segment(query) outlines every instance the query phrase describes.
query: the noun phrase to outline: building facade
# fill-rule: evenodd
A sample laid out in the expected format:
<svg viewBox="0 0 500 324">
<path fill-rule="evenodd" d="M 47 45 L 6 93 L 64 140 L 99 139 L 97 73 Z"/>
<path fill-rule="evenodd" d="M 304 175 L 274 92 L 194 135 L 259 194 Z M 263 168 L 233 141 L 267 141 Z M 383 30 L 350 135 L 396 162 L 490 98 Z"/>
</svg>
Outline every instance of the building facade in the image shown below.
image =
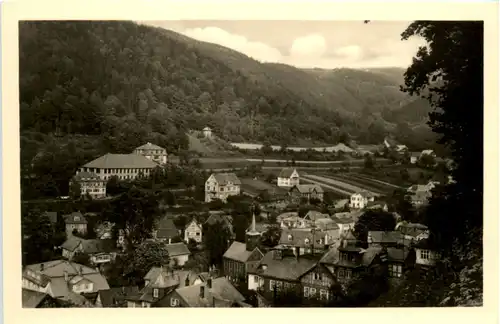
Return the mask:
<svg viewBox="0 0 500 324">
<path fill-rule="evenodd" d="M 148 159 L 157 163 L 161 165 L 166 164 L 168 160 L 168 155 L 167 150 L 157 145 L 156 145 L 149 142 L 145 144 L 136 148 L 134 151 L 135 154 L 141 155 Z"/>
<path fill-rule="evenodd" d="M 83 196 L 88 194 L 94 199 L 102 198 L 106 197 L 106 181 L 101 178 L 94 173 L 90 172 L 80 172 L 74 176 L 70 184 L 75 182 L 80 185 L 80 194 Z"/>
<path fill-rule="evenodd" d="M 350 200 L 349 206 L 350 208 L 359 209 L 363 209 L 367 206 L 369 202 L 373 202 L 374 200 L 374 195 L 368 192 L 364 191 L 356 193 L 355 193 L 351 195 Z"/>
<path fill-rule="evenodd" d="M 205 187 L 205 202 L 210 202 L 215 199 L 218 199 L 226 203 L 228 196 L 235 196 L 240 194 L 241 190 L 241 182 L 237 176 L 233 173 L 214 173 L 206 180 Z"/>
<path fill-rule="evenodd" d="M 300 178 L 299 180 L 299 175 L 296 169 L 292 168 L 283 168 L 277 178 L 277 186 L 279 187 L 290 188 L 294 186 L 299 184 Z"/>
<path fill-rule="evenodd" d="M 184 233 L 184 241 L 189 244 L 189 240 L 192 239 L 198 243 L 202 243 L 202 227 L 197 221 L 193 219 L 186 227 Z"/>
</svg>

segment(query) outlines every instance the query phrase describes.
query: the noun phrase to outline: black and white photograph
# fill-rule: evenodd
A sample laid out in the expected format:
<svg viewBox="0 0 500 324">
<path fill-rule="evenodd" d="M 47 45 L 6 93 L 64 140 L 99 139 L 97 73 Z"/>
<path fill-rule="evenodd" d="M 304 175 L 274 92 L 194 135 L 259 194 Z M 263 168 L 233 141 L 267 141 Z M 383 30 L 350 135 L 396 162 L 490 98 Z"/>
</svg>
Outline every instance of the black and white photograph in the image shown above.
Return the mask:
<svg viewBox="0 0 500 324">
<path fill-rule="evenodd" d="M 483 307 L 483 149 L 485 25 L 481 20 L 159 20 L 32 20 L 18 21 L 21 259 L 19 279 L 23 308 L 365 308 L 396 307 Z"/>
</svg>

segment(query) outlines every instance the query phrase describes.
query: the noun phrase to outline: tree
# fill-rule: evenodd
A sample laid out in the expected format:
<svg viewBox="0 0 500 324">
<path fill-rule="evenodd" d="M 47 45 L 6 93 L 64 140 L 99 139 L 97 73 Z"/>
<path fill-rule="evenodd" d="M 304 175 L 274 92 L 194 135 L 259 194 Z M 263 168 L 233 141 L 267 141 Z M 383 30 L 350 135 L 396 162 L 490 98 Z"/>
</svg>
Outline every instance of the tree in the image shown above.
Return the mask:
<svg viewBox="0 0 500 324">
<path fill-rule="evenodd" d="M 109 221 L 116 224 L 116 227 L 124 230 L 127 248 L 133 249 L 145 239 L 151 237 L 153 227 L 160 214 L 159 206 L 157 197 L 153 194 L 149 192 L 141 190 L 133 186 L 132 188 L 112 202 L 108 209 L 103 211 L 104 218 Z"/>
<path fill-rule="evenodd" d="M 408 195 L 404 190 L 400 189 L 396 189 L 393 193 L 392 199 L 395 211 L 402 216 L 402 219 L 411 222 L 415 222 L 416 218 L 416 211 Z"/>
<path fill-rule="evenodd" d="M 364 168 L 369 170 L 373 170 L 375 167 L 373 159 L 369 154 L 367 154 L 365 155 L 364 164 Z"/>
<path fill-rule="evenodd" d="M 212 225 L 206 224 L 204 228 L 203 236 L 204 246 L 208 254 L 209 265 L 215 265 L 220 266 L 222 263 L 222 258 L 229 246 L 230 234 L 228 229 L 226 225 L 222 222 L 217 222 Z"/>
<path fill-rule="evenodd" d="M 24 265 L 48 261 L 52 259 L 56 256 L 54 249 L 55 246 L 59 246 L 64 242 L 64 237 L 56 234 L 49 218 L 36 209 L 30 210 L 23 206 L 22 209 L 22 220 L 21 225 L 22 243 L 23 263 Z"/>
<path fill-rule="evenodd" d="M 266 246 L 267 247 L 274 247 L 279 244 L 279 243 L 281 236 L 281 227 L 276 224 L 269 227 L 268 228 L 262 235 L 261 241 L 262 245 Z"/>
<path fill-rule="evenodd" d="M 414 21 L 401 35 L 404 40 L 414 36 L 421 36 L 427 41 L 427 45 L 420 48 L 405 74 L 405 82 L 404 91 L 425 97 L 435 109 L 429 114 L 430 119 L 429 124 L 434 132 L 440 135 L 439 142 L 450 148 L 457 167 L 452 172 L 455 183 L 449 185 L 438 195 L 431 199 L 428 211 L 429 225 L 432 237 L 439 245 L 444 255 L 449 252 L 454 241 L 458 240 L 463 244 L 474 241 L 474 246 L 480 249 L 482 245 L 481 234 L 475 239 L 470 240 L 469 235 L 473 229 L 482 229 L 483 211 L 483 123 L 484 100 L 483 93 L 483 51 L 484 23 L 480 21 L 457 22 L 453 21 Z"/>
<path fill-rule="evenodd" d="M 367 237 L 368 231 L 394 231 L 396 224 L 393 214 L 380 210 L 366 210 L 359 218 L 355 225 L 354 229 L 354 233 L 357 239 L 365 244 L 367 241 Z"/>
<path fill-rule="evenodd" d="M 131 282 L 135 282 L 136 284 L 141 283 L 145 275 L 150 271 L 152 267 L 168 266 L 170 260 L 168 252 L 164 243 L 152 241 L 144 241 L 133 250 L 129 252 L 124 269 L 124 276 L 128 278 Z"/>
<path fill-rule="evenodd" d="M 408 169 L 404 168 L 405 169 L 401 169 L 400 172 L 401 179 L 404 181 L 409 181 L 410 179 L 410 175 L 408 171 Z"/>
<path fill-rule="evenodd" d="M 69 196 L 74 200 L 80 199 L 81 195 L 81 186 L 78 182 L 74 181 L 73 181 L 70 186 L 69 191 Z"/>
</svg>

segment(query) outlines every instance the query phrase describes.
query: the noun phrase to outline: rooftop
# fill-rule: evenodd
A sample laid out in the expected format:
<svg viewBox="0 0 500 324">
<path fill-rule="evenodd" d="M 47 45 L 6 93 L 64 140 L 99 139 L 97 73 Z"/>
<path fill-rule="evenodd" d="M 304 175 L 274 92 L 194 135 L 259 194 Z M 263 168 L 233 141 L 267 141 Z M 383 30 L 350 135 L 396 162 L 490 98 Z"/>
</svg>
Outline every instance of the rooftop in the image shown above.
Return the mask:
<svg viewBox="0 0 500 324">
<path fill-rule="evenodd" d="M 139 168 L 148 169 L 152 169 L 159 165 L 152 161 L 141 155 L 135 154 L 114 154 L 108 153 L 82 166 L 88 168 L 110 169 L 108 168 L 125 169 Z"/>
<path fill-rule="evenodd" d="M 145 144 L 136 148 L 135 150 L 165 150 L 165 149 L 155 144 L 149 142 Z"/>
<path fill-rule="evenodd" d="M 280 178 L 290 178 L 293 173 L 296 169 L 294 168 L 283 168 L 280 172 L 278 176 Z"/>
<path fill-rule="evenodd" d="M 300 185 L 296 185 L 291 189 L 292 191 L 295 187 L 300 193 L 309 193 L 313 191 L 315 191 L 319 193 L 323 193 L 324 192 L 323 188 L 319 185 L 315 184 L 298 184 Z"/>
<path fill-rule="evenodd" d="M 325 219 L 329 218 L 329 216 L 328 214 L 324 214 L 318 211 L 312 210 L 310 210 L 304 217 L 304 219 L 308 219 L 312 221 L 315 221 L 319 219 Z"/>
<path fill-rule="evenodd" d="M 26 289 L 22 288 L 22 307 L 25 308 L 35 308 L 39 306 L 43 301 L 43 300 L 49 296 L 45 293 L 43 293 Z"/>
<path fill-rule="evenodd" d="M 72 212 L 71 214 L 63 216 L 66 224 L 86 224 L 88 223 L 85 216 L 80 212 L 78 211 L 76 212 Z"/>
<path fill-rule="evenodd" d="M 190 254 L 190 252 L 187 246 L 182 242 L 178 243 L 166 244 L 165 247 L 167 249 L 169 256 L 173 257 L 182 255 L 186 255 Z"/>
<path fill-rule="evenodd" d="M 320 258 L 318 256 L 306 255 L 302 255 L 298 257 L 285 255 L 280 258 L 275 256 L 275 253 L 282 253 L 285 251 L 269 251 L 263 258 L 259 264 L 257 271 L 258 274 L 265 277 L 269 277 L 282 280 L 291 281 L 297 281 L 304 274 L 311 269 L 316 266 Z"/>
<path fill-rule="evenodd" d="M 114 287 L 106 290 L 102 290 L 98 292 L 102 306 L 103 307 L 117 307 L 125 302 L 126 298 L 132 296 L 139 294 L 139 286 L 129 286 L 127 287 Z"/>
<path fill-rule="evenodd" d="M 219 277 L 221 278 L 212 279 L 212 287 L 208 289 L 207 283 L 198 284 L 176 289 L 177 294 L 180 296 L 189 307 L 213 307 L 222 302 L 226 307 L 233 303 L 242 302 L 245 300 L 244 296 L 224 277 Z M 205 290 L 205 297 L 200 297 L 200 288 L 203 286 Z"/>
<path fill-rule="evenodd" d="M 80 172 L 74 176 L 74 179 L 77 181 L 96 181 L 101 180 L 98 175 L 92 172 Z"/>
<path fill-rule="evenodd" d="M 236 241 L 235 240 L 224 254 L 223 257 L 240 262 L 246 263 L 248 259 L 253 252 L 254 251 L 247 251 L 246 249 L 246 245 L 247 244 Z"/>
<path fill-rule="evenodd" d="M 227 185 L 228 183 L 232 183 L 237 185 L 241 185 L 241 182 L 239 178 L 233 173 L 215 173 L 213 174 L 216 180 L 219 185 Z"/>
<path fill-rule="evenodd" d="M 400 242 L 398 241 L 403 238 L 401 232 L 397 231 L 368 231 L 368 242 L 377 244 L 384 243 L 395 243 Z"/>
</svg>

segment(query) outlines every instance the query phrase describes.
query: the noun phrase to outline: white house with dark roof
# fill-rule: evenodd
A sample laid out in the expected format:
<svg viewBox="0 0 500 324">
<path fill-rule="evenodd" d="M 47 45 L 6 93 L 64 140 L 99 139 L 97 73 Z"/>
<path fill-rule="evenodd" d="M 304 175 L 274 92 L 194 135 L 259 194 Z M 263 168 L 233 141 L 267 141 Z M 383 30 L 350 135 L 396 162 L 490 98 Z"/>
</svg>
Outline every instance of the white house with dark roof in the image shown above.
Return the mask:
<svg viewBox="0 0 500 324">
<path fill-rule="evenodd" d="M 146 157 L 146 158 L 159 164 L 166 164 L 168 160 L 168 155 L 167 150 L 155 144 L 149 142 L 145 144 L 134 149 L 134 153 Z"/>
<path fill-rule="evenodd" d="M 299 180 L 299 175 L 296 169 L 294 168 L 283 168 L 277 178 L 277 185 L 278 187 L 282 187 L 289 188 L 299 184 L 300 178 Z"/>
<path fill-rule="evenodd" d="M 299 184 L 292 187 L 289 192 L 293 202 L 298 203 L 302 199 L 308 199 L 306 200 L 317 199 L 323 201 L 324 190 L 320 185 L 314 184 Z"/>
<path fill-rule="evenodd" d="M 205 202 L 210 202 L 215 199 L 218 199 L 226 203 L 228 196 L 235 196 L 240 194 L 241 190 L 241 182 L 239 178 L 233 173 L 212 173 L 205 183 Z"/>
<path fill-rule="evenodd" d="M 116 176 L 121 180 L 132 180 L 141 175 L 148 176 L 153 169 L 159 165 L 159 164 L 141 155 L 132 153 L 133 154 L 112 154 L 108 153 L 84 165 L 77 171 L 77 175 L 81 172 L 87 172 L 96 174 L 100 178 L 107 181 L 112 177 Z"/>
<path fill-rule="evenodd" d="M 366 191 L 362 190 L 364 191 L 357 192 L 353 194 L 350 196 L 350 200 L 349 207 L 352 208 L 359 209 L 363 209 L 367 206 L 369 202 L 373 202 L 375 200 L 375 196 L 373 193 Z"/>
<path fill-rule="evenodd" d="M 423 239 L 417 242 L 414 247 L 416 254 L 416 264 L 422 266 L 427 267 L 434 266 L 438 260 L 442 257 L 430 240 L 428 239 Z"/>
<path fill-rule="evenodd" d="M 112 262 L 116 257 L 118 250 L 116 242 L 114 239 L 85 239 L 73 236 L 70 236 L 61 246 L 62 252 L 62 256 L 70 261 L 78 252 L 89 256 L 91 262 L 95 265 Z"/>
<path fill-rule="evenodd" d="M 66 215 L 63 216 L 65 222 L 66 232 L 67 237 L 73 236 L 73 231 L 77 231 L 78 233 L 82 235 L 86 235 L 87 234 L 87 230 L 88 222 L 86 218 L 81 212 L 77 211 L 70 214 Z"/>
<path fill-rule="evenodd" d="M 184 233 L 184 241 L 189 244 L 189 240 L 192 239 L 198 243 L 202 243 L 202 225 L 198 223 L 195 219 L 194 219 L 189 222 L 185 228 Z"/>
<path fill-rule="evenodd" d="M 166 244 L 165 247 L 168 252 L 169 257 L 170 259 L 171 265 L 173 265 L 181 267 L 187 262 L 191 253 L 190 252 L 188 248 L 182 241 L 178 243 Z"/>
<path fill-rule="evenodd" d="M 37 264 L 29 265 L 24 268 L 22 275 L 22 288 L 46 293 L 52 297 L 60 299 L 71 299 L 73 294 L 94 293 L 103 290 L 109 289 L 108 283 L 105 277 L 96 269 L 72 262 L 64 260 L 57 260 Z"/>
<path fill-rule="evenodd" d="M 70 182 L 70 186 L 73 183 L 78 183 L 80 186 L 81 192 L 79 193 L 83 196 L 88 194 L 94 199 L 98 198 L 102 198 L 106 197 L 106 180 L 103 179 L 96 174 L 92 172 L 79 172 L 74 176 Z"/>
</svg>

